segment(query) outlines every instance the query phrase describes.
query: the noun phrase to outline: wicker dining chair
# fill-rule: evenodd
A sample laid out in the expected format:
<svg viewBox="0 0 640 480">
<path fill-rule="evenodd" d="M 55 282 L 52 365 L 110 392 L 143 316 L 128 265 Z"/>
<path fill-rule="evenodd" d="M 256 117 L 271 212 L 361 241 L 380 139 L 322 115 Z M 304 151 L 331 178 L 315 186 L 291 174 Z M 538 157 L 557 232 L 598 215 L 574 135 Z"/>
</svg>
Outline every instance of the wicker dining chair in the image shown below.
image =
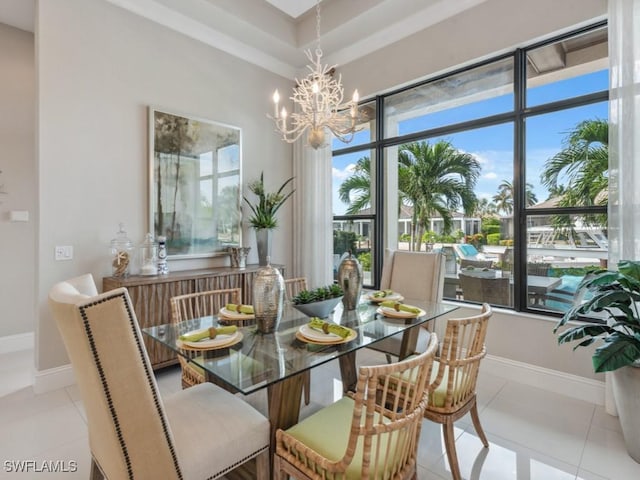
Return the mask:
<svg viewBox="0 0 640 480">
<path fill-rule="evenodd" d="M 484 446 L 489 446 L 478 416 L 476 396 L 476 384 L 481 359 L 486 355 L 485 339 L 488 326 L 488 321 L 492 314 L 491 307 L 485 303 L 480 314 L 464 318 L 448 318 L 443 342 L 440 347 L 439 355 L 434 362 L 433 371 L 428 389 L 428 404 L 424 412 L 424 417 L 435 422 L 442 424 L 442 428 L 447 456 L 452 474 L 454 480 L 461 480 L 455 445 L 454 422 L 469 412 L 475 429 Z"/>
<path fill-rule="evenodd" d="M 233 288 L 201 292 L 170 297 L 171 313 L 171 321 L 176 324 L 206 316 L 217 315 L 221 308 L 230 303 L 239 304 L 241 300 L 241 288 Z M 189 360 L 200 354 L 191 350 L 183 350 L 182 354 L 178 356 L 182 372 L 182 387 L 187 388 L 205 382 L 205 375 L 203 369 Z M 227 320 L 243 327 L 248 322 L 241 320 Z"/>
<path fill-rule="evenodd" d="M 90 479 L 215 479 L 223 477 L 242 464 L 254 458 L 257 462 L 256 479 L 268 480 L 270 472 L 270 425 L 267 419 L 243 400 L 212 384 L 203 384 L 165 396 L 160 395 L 131 300 L 126 289 L 120 288 L 98 295 L 93 277 L 88 274 L 55 284 L 49 292 L 49 304 L 69 357 L 85 410 L 91 456 Z"/>
<path fill-rule="evenodd" d="M 417 479 L 417 447 L 425 405 L 427 401 L 426 392 L 437 345 L 437 336 L 432 334 L 426 351 L 409 359 L 390 364 L 360 367 L 355 392 L 320 410 L 286 431 L 280 430 L 276 431 L 276 452 L 274 460 L 274 479 L 284 480 L 287 474 L 298 480 L 341 479 Z"/>
<path fill-rule="evenodd" d="M 285 298 L 290 301 L 300 292 L 308 289 L 306 277 L 295 277 L 297 278 L 285 279 Z M 311 372 L 310 370 L 304 373 L 305 376 L 303 386 L 305 405 L 309 405 L 310 401 L 311 375 Z"/>
</svg>

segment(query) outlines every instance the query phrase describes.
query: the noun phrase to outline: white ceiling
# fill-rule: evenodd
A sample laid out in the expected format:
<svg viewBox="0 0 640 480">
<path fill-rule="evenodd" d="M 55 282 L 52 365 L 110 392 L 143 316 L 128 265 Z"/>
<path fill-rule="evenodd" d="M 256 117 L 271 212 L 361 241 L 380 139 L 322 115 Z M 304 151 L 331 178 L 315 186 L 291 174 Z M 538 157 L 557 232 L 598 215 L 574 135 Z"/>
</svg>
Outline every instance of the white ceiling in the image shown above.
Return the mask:
<svg viewBox="0 0 640 480">
<path fill-rule="evenodd" d="M 303 50 L 316 47 L 316 27 L 315 0 L 105 0 L 117 6 L 288 78 L 293 78 L 304 73 L 307 60 Z M 323 0 L 321 4 L 321 45 L 324 53 L 323 62 L 333 65 L 347 63 L 404 38 L 487 0 Z M 34 0 L 0 0 L 0 22 L 33 32 Z"/>
<path fill-rule="evenodd" d="M 35 0 L 0 0 L 0 23 L 4 23 L 20 29 L 33 32 L 34 28 L 34 22 Z"/>
<path fill-rule="evenodd" d="M 297 18 L 308 10 L 316 5 L 316 0 L 266 0 L 266 1 L 290 16 L 293 18 Z"/>
</svg>

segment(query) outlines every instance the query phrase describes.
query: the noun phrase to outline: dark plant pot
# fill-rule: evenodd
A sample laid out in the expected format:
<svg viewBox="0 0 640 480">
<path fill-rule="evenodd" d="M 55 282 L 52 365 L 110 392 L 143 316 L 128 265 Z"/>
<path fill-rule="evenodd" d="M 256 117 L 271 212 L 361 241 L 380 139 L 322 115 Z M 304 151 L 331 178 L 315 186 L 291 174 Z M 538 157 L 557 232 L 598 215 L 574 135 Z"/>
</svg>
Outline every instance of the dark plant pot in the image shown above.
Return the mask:
<svg viewBox="0 0 640 480">
<path fill-rule="evenodd" d="M 298 310 L 309 317 L 313 317 L 324 318 L 328 317 L 342 299 L 344 297 L 340 296 L 321 301 L 305 304 L 294 304 L 293 306 Z"/>
</svg>

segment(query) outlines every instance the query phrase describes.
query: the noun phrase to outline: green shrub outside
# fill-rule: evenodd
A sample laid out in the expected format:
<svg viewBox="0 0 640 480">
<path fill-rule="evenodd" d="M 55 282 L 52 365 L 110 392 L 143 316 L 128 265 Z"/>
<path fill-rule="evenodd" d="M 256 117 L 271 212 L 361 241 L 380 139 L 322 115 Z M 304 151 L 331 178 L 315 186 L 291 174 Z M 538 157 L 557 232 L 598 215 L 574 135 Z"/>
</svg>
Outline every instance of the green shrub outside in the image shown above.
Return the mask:
<svg viewBox="0 0 640 480">
<path fill-rule="evenodd" d="M 371 263 L 372 265 L 371 256 L 371 252 L 366 252 L 359 254 L 357 258 L 362 267 L 363 271 L 371 271 Z"/>
<path fill-rule="evenodd" d="M 336 254 L 341 255 L 346 252 L 350 251 L 355 253 L 357 245 L 357 236 L 355 232 L 346 231 L 338 230 L 333 230 L 333 253 Z"/>
<path fill-rule="evenodd" d="M 486 236 L 488 246 L 489 245 L 495 245 L 495 246 L 499 245 L 500 241 L 500 233 L 498 232 L 496 233 L 491 233 Z"/>
</svg>

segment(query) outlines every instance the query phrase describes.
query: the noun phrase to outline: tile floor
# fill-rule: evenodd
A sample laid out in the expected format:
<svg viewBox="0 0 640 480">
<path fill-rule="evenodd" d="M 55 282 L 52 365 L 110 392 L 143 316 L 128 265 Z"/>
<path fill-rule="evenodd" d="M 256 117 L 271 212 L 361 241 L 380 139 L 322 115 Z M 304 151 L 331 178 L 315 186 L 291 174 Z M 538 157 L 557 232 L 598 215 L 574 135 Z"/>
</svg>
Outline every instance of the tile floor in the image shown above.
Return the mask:
<svg viewBox="0 0 640 480">
<path fill-rule="evenodd" d="M 514 382 L 481 372 L 478 387 L 480 418 L 490 442 L 490 448 L 484 450 L 467 417 L 457 422 L 457 448 L 463 477 L 470 480 L 605 480 L 640 480 L 640 466 L 626 454 L 618 421 L 605 413 L 602 407 Z M 90 457 L 83 406 L 76 387 L 70 387 L 35 396 L 30 385 L 33 351 L 22 351 L 0 355 L 0 479 L 13 478 L 21 480 L 55 478 L 88 479 Z M 439 427 L 425 420 L 420 438 L 418 479 L 423 480 L 451 479 Z M 312 403 L 301 411 L 303 416 L 334 400 L 341 390 L 337 362 L 332 362 L 312 372 Z M 63 460 L 68 468 L 74 461 L 78 469 L 73 473 L 20 473 L 7 471 L 20 460 L 32 460 L 37 462 Z M 178 368 L 170 368 L 156 374 L 162 395 L 168 395 L 180 389 Z M 376 353 L 366 349 L 358 360 L 370 364 L 384 359 Z M 258 392 L 248 399 L 256 408 L 264 409 L 266 394 Z"/>
</svg>

